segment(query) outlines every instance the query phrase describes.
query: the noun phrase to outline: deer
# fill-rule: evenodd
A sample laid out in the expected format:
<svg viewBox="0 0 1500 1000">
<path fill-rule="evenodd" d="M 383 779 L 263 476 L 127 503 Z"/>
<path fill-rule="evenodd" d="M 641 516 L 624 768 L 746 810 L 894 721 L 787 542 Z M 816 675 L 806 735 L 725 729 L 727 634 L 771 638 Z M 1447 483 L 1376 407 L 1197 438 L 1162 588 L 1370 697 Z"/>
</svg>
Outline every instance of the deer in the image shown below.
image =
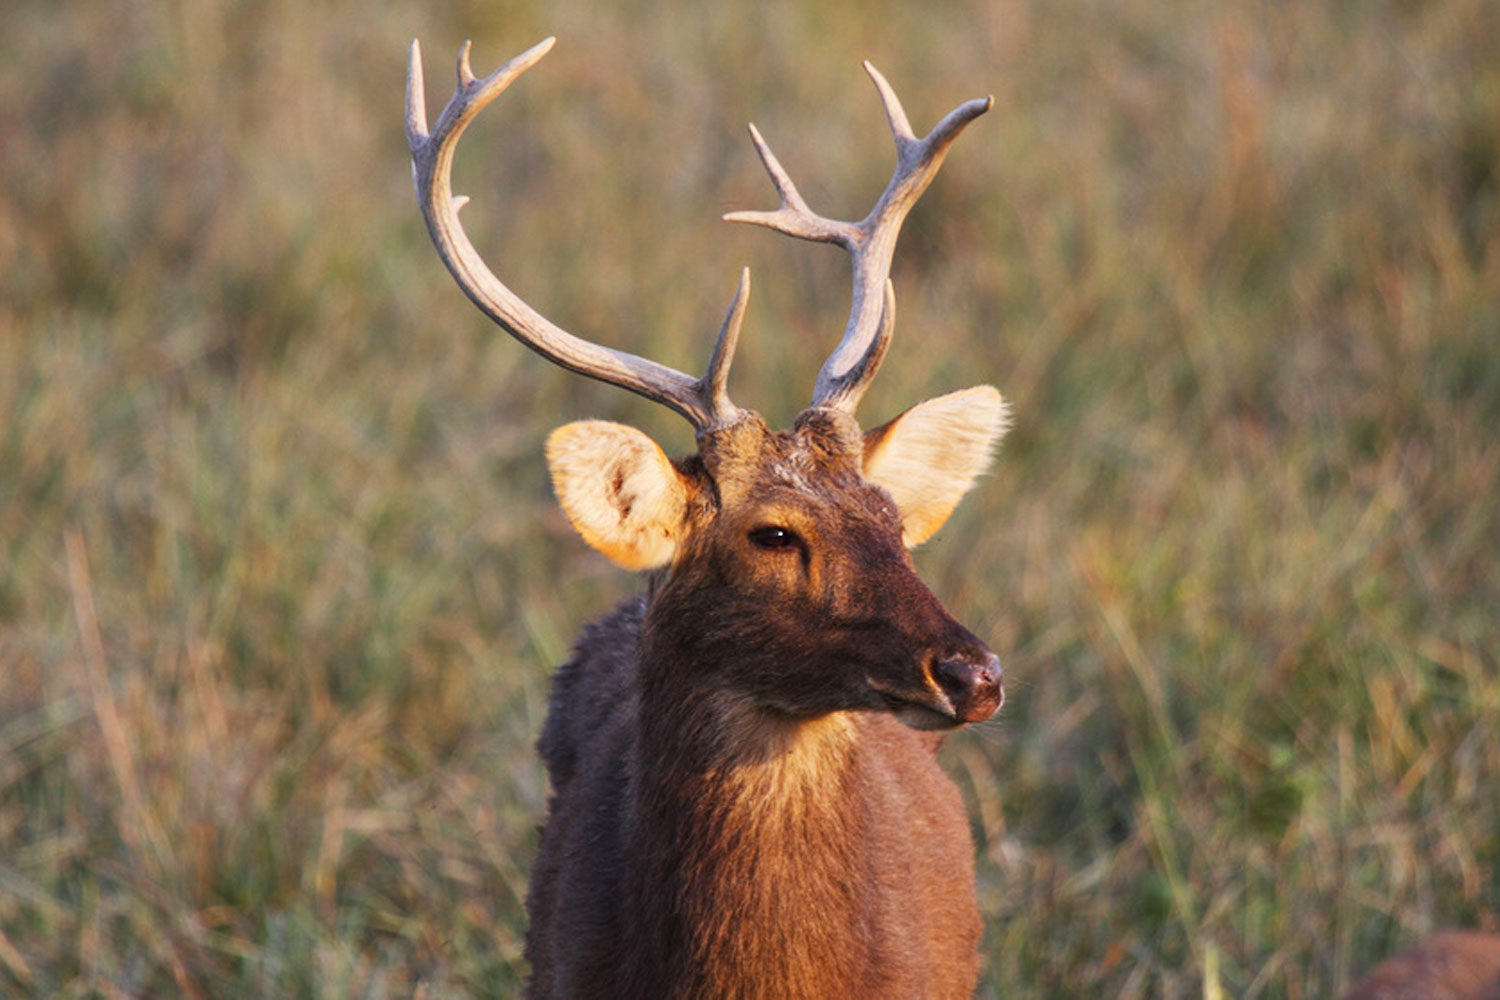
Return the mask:
<svg viewBox="0 0 1500 1000">
<path fill-rule="evenodd" d="M 1500 1000 L 1500 934 L 1472 931 L 1447 930 L 1432 935 L 1417 945 L 1379 964 L 1345 996 L 1344 1000 Z"/>
<path fill-rule="evenodd" d="M 979 974 L 981 921 L 974 881 L 973 840 L 959 791 L 936 759 L 946 733 L 991 718 L 1004 699 L 1000 659 L 951 615 L 917 575 L 909 550 L 937 532 L 986 466 L 1008 423 L 1007 405 L 994 387 L 979 386 L 928 399 L 871 430 L 861 430 L 854 409 L 885 358 L 895 321 L 891 266 L 898 230 L 964 128 L 993 105 L 992 97 L 967 101 L 918 139 L 889 83 L 867 63 L 895 142 L 898 166 L 867 218 L 855 224 L 814 214 L 753 124 L 750 135 L 781 200 L 776 210 L 731 212 L 723 218 L 842 247 L 851 257 L 853 298 L 845 332 L 815 378 L 811 403 L 784 432 L 731 401 L 726 385 L 751 286 L 745 268 L 701 377 L 573 335 L 545 318 L 497 279 L 462 230 L 450 175 L 457 141 L 479 112 L 552 49 L 551 37 L 477 79 L 466 42 L 459 53 L 455 93 L 429 129 L 419 43 L 409 52 L 406 123 L 418 203 L 437 252 L 465 294 L 497 325 L 556 365 L 657 401 L 691 423 L 697 451 L 676 459 L 636 428 L 593 419 L 552 430 L 544 448 L 556 499 L 582 540 L 620 567 L 647 573 L 644 590 L 585 627 L 551 681 L 547 716 L 537 745 L 552 787 L 527 896 L 527 995 L 533 998 L 953 998 L 973 995 Z"/>
</svg>

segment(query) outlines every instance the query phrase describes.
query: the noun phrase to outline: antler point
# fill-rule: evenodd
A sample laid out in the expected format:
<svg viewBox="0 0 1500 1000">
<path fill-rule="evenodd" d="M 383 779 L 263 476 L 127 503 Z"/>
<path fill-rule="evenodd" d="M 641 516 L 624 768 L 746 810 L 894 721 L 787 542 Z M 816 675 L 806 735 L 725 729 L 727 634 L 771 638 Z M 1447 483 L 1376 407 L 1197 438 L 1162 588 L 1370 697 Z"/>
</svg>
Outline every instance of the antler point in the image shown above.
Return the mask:
<svg viewBox="0 0 1500 1000">
<path fill-rule="evenodd" d="M 407 129 L 409 146 L 414 150 L 429 137 L 426 104 L 424 74 L 419 39 L 413 38 L 409 50 L 406 102 Z"/>
<path fill-rule="evenodd" d="M 461 47 L 458 58 L 457 75 L 461 87 L 466 87 L 473 83 L 475 79 L 471 66 L 470 58 L 471 54 L 471 40 L 466 39 Z"/>
</svg>

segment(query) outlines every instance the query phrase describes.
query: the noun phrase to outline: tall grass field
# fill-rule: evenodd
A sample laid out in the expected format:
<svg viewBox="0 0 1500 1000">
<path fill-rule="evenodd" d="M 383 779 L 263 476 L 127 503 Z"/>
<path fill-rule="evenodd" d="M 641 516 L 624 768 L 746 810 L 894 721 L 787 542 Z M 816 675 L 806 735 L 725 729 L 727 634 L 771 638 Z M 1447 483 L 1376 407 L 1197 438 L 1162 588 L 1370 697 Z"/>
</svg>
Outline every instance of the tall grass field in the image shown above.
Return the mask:
<svg viewBox="0 0 1500 1000">
<path fill-rule="evenodd" d="M 480 74 L 552 33 L 560 43 L 468 133 L 455 174 L 471 236 L 506 282 L 566 329 L 690 372 L 700 370 L 744 264 L 756 277 L 731 393 L 782 427 L 800 410 L 849 309 L 845 256 L 718 217 L 776 203 L 743 127 L 755 121 L 817 212 L 862 217 L 891 173 L 892 145 L 862 58 L 892 81 L 920 133 L 963 99 L 994 95 L 906 226 L 893 270 L 899 313 L 891 356 L 860 408 L 868 427 L 927 397 L 986 381 L 1010 399 L 1016 422 L 994 466 L 916 563 L 939 598 L 1003 657 L 1009 698 L 998 718 L 952 737 L 943 759 L 969 804 L 977 851 L 986 998 L 1333 998 L 1370 964 L 1437 927 L 1500 927 L 1500 5 L 1491 0 L 790 2 L 387 2 L 7 0 L 0 29 L 0 995 L 22 997 L 514 997 L 523 983 L 524 895 L 548 788 L 536 751 L 550 674 L 581 625 L 642 584 L 579 542 L 551 500 L 540 443 L 555 425 L 590 416 L 637 424 L 675 454 L 692 450 L 689 427 L 665 409 L 553 368 L 486 322 L 442 269 L 415 208 L 402 118 L 407 45 L 422 38 L 431 114 L 452 90 L 451 58 L 469 37 Z"/>
</svg>

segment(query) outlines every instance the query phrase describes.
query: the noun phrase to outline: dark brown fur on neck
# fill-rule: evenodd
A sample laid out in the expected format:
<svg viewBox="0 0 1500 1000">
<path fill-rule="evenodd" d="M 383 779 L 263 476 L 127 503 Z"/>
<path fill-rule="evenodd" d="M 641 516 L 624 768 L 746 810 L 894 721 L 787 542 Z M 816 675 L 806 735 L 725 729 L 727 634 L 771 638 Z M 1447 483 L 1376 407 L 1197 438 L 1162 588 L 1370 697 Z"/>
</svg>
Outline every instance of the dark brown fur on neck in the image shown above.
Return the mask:
<svg viewBox="0 0 1500 1000">
<path fill-rule="evenodd" d="M 540 744 L 556 788 L 548 834 L 534 870 L 530 900 L 534 997 L 961 997 L 971 995 L 977 976 L 978 919 L 966 821 L 956 790 L 935 764 L 940 735 L 910 730 L 885 713 L 842 713 L 807 721 L 755 718 L 743 706 L 707 698 L 685 702 L 642 726 L 639 691 L 632 689 L 633 661 L 573 659 L 556 676 L 550 722 Z M 638 637 L 645 601 L 637 596 L 594 625 L 584 639 L 609 636 L 611 647 Z M 583 690 L 598 685 L 589 719 L 558 713 L 559 701 L 576 712 Z M 594 737 L 579 747 L 563 730 L 592 730 Z"/>
</svg>

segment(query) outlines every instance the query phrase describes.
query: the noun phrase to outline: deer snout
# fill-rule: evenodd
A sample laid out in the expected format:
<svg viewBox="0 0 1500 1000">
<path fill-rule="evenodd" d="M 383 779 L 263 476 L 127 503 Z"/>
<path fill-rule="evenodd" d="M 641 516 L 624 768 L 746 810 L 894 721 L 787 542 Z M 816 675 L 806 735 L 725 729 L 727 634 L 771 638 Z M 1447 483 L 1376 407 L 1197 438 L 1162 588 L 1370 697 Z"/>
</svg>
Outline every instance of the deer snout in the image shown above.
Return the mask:
<svg viewBox="0 0 1500 1000">
<path fill-rule="evenodd" d="M 998 657 L 990 651 L 977 652 L 947 657 L 935 661 L 931 667 L 931 677 L 952 705 L 955 717 L 965 723 L 981 722 L 991 717 L 1003 703 L 1002 668 Z"/>
</svg>

